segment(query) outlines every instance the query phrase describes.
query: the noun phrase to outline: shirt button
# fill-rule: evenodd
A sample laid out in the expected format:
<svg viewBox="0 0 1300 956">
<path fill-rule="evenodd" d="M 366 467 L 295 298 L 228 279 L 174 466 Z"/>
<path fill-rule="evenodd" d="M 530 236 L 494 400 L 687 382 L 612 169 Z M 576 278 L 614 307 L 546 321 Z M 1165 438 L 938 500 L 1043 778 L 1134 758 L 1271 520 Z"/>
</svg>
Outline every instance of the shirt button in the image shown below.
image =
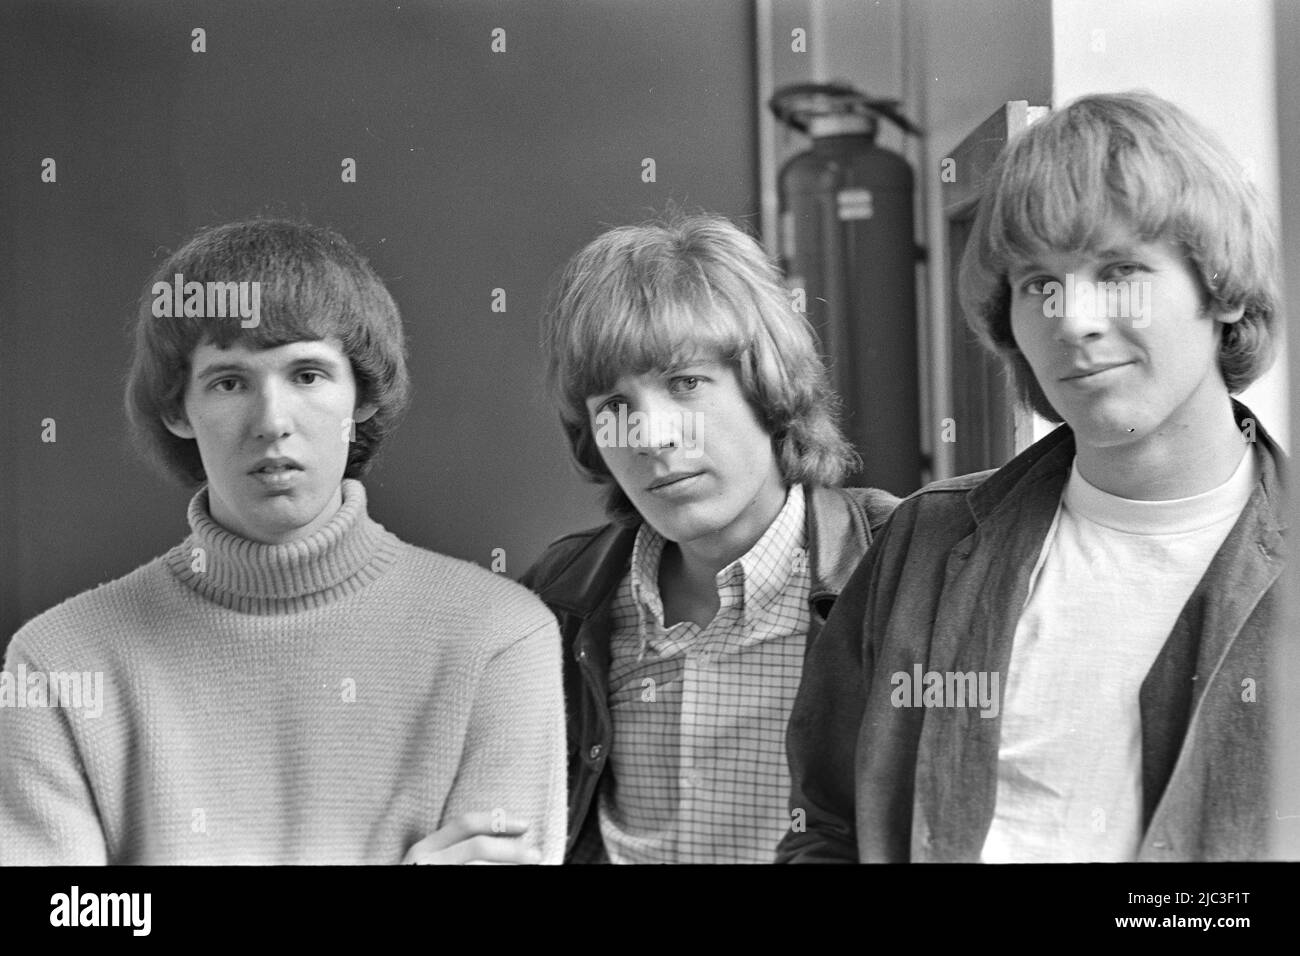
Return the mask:
<svg viewBox="0 0 1300 956">
<path fill-rule="evenodd" d="M 711 653 L 706 651 L 700 654 L 698 658 L 699 665 L 703 667 L 708 667 L 711 661 Z"/>
<path fill-rule="evenodd" d="M 598 744 L 591 747 L 589 753 L 590 759 L 594 761 L 600 758 L 603 751 L 602 745 Z"/>
</svg>

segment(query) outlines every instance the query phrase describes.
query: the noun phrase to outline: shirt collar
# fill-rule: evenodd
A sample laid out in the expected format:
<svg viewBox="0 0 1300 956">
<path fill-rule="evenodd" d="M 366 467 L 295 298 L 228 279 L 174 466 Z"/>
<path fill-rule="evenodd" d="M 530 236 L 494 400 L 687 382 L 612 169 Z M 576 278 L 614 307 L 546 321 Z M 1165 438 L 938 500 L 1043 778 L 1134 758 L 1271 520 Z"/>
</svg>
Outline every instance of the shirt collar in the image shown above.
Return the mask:
<svg viewBox="0 0 1300 956">
<path fill-rule="evenodd" d="M 764 533 L 749 551 L 719 571 L 714 578 L 721 600 L 719 613 L 728 608 L 738 608 L 743 627 L 747 627 L 782 594 L 795 570 L 807 572 L 805 515 L 806 507 L 804 488 L 796 483 L 788 490 L 783 507 Z M 666 540 L 646 522 L 638 530 L 632 554 L 630 577 L 631 589 L 641 623 L 643 650 L 647 631 L 663 632 L 664 624 L 663 602 L 658 587 L 658 572 Z"/>
</svg>

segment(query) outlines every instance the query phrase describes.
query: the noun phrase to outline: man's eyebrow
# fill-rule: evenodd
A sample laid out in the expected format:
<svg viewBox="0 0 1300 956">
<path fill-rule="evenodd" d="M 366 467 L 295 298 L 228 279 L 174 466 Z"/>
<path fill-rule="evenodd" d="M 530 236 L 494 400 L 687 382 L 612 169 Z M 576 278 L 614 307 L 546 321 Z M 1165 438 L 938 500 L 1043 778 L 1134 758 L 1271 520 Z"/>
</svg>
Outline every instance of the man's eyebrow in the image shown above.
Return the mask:
<svg viewBox="0 0 1300 956">
<path fill-rule="evenodd" d="M 289 367 L 294 368 L 306 365 L 326 365 L 336 369 L 342 366 L 338 356 L 322 351 L 301 355 L 290 361 Z"/>
<path fill-rule="evenodd" d="M 206 378 L 214 375 L 241 372 L 247 371 L 247 366 L 241 363 L 227 361 L 223 362 L 210 363 L 195 371 L 195 378 Z"/>
<path fill-rule="evenodd" d="M 327 352 L 315 352 L 298 356 L 288 362 L 286 368 L 295 369 L 307 366 L 326 366 L 334 370 L 341 368 L 341 364 L 337 358 Z M 195 371 L 195 378 L 202 379 L 221 374 L 243 373 L 248 371 L 251 366 L 242 362 L 226 360 L 210 363 Z"/>
<path fill-rule="evenodd" d="M 1043 270 L 1045 268 L 1036 261 L 1015 263 L 1010 266 L 1007 271 L 1008 278 L 1015 276 L 1020 276 L 1031 272 Z"/>
<path fill-rule="evenodd" d="M 1139 258 L 1140 254 L 1136 246 L 1121 245 L 1095 251 L 1089 254 L 1095 258 L 1105 260 Z M 1024 262 L 1014 263 L 1007 270 L 1007 277 L 1019 276 L 1038 271 L 1050 271 L 1035 259 Z"/>
<path fill-rule="evenodd" d="M 660 368 L 661 373 L 668 374 L 677 372 L 687 368 L 704 365 L 723 364 L 719 358 L 706 353 L 702 354 L 696 354 L 676 357 Z"/>
</svg>

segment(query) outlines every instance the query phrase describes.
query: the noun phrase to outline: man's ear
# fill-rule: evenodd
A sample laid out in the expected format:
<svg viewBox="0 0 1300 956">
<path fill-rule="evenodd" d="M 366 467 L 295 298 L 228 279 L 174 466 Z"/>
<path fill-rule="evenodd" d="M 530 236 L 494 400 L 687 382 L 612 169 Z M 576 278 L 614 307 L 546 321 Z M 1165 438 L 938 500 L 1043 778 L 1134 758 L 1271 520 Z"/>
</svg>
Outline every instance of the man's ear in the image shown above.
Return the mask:
<svg viewBox="0 0 1300 956">
<path fill-rule="evenodd" d="M 180 438 L 187 439 L 195 439 L 195 431 L 186 418 L 182 415 L 177 420 L 170 420 L 166 417 L 162 417 L 163 425 L 173 434 Z"/>
<path fill-rule="evenodd" d="M 359 424 L 369 420 L 377 411 L 377 406 L 373 405 L 359 405 L 355 410 L 352 417 L 354 423 Z"/>
</svg>

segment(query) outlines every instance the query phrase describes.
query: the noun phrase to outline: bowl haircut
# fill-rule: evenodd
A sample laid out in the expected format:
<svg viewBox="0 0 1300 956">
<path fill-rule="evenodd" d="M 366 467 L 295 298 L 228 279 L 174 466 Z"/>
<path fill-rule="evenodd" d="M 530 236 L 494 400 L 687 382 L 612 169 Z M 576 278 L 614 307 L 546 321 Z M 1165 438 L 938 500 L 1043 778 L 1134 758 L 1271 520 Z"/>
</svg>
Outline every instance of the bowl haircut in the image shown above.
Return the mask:
<svg viewBox="0 0 1300 956">
<path fill-rule="evenodd" d="M 1220 339 L 1219 366 L 1229 393 L 1237 394 L 1267 370 L 1274 357 L 1276 241 L 1260 194 L 1217 138 L 1173 103 L 1146 92 L 1084 96 L 1028 127 L 1004 147 L 983 189 L 959 273 L 959 298 L 968 322 L 984 344 L 1005 359 L 1021 399 L 1046 419 L 1061 423 L 1017 345 L 1011 329 L 1009 272 L 1047 251 L 1082 253 L 1099 250 L 1105 231 L 1117 225 L 1130 229 L 1141 242 L 1169 241 L 1184 252 L 1199 282 L 1207 311 L 1218 316 L 1244 308 L 1243 318 L 1225 327 Z"/>
<path fill-rule="evenodd" d="M 386 288 L 361 255 L 339 234 L 327 228 L 281 219 L 253 219 L 204 228 L 165 261 L 146 284 L 135 323 L 135 346 L 125 392 L 126 409 L 134 440 L 148 458 L 183 485 L 197 485 L 206 480 L 196 441 L 175 436 L 163 423 L 182 419 L 193 354 L 203 343 L 225 349 L 237 344 L 254 351 L 296 342 L 335 339 L 350 362 L 357 386 L 357 405 L 375 405 L 375 415 L 355 425 L 344 477 L 362 477 L 408 403 L 409 387 L 403 330 L 398 309 Z M 188 282 L 260 282 L 260 323 L 245 329 L 238 318 L 153 316 L 153 285 L 160 281 L 170 286 L 178 272 Z"/>
<path fill-rule="evenodd" d="M 586 399 L 612 391 L 619 377 L 680 368 L 691 361 L 714 360 L 729 364 L 736 371 L 742 392 L 770 437 L 783 479 L 788 483 L 839 484 L 859 460 L 837 425 L 838 400 L 829 385 L 811 326 L 792 306 L 775 267 L 755 240 L 722 217 L 673 215 L 667 218 L 613 229 L 600 235 L 569 260 L 547 312 L 543 339 L 548 356 L 548 385 L 578 470 L 589 480 L 606 486 L 606 511 L 612 519 L 631 526 L 642 518 L 607 469 L 595 441 Z"/>
</svg>

